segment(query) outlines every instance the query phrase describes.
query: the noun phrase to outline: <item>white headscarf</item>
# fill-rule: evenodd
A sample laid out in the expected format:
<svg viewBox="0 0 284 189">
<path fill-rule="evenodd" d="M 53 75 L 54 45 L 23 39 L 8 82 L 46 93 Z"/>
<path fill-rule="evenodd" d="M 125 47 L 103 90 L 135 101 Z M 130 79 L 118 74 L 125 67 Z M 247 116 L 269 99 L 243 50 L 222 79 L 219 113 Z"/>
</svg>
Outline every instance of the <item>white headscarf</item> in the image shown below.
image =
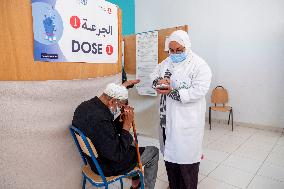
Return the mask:
<svg viewBox="0 0 284 189">
<path fill-rule="evenodd" d="M 120 100 L 127 100 L 128 98 L 128 91 L 125 86 L 114 84 L 116 83 L 111 83 L 107 85 L 105 91 L 104 89 L 104 93 L 113 98 Z"/>
<path fill-rule="evenodd" d="M 184 47 L 185 47 L 185 52 L 188 56 L 189 60 L 193 59 L 192 58 L 191 43 L 188 33 L 182 30 L 178 30 L 174 31 L 169 37 L 168 44 L 169 47 L 169 43 L 172 41 L 174 41 L 178 43 Z"/>
</svg>

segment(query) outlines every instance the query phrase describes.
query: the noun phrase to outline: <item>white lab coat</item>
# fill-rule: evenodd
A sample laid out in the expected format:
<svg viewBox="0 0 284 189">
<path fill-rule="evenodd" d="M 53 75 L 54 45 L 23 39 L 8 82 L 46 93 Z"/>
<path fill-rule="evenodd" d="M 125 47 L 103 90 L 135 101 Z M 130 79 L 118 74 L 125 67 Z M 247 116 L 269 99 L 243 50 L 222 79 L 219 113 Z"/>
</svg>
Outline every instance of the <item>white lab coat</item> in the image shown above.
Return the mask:
<svg viewBox="0 0 284 189">
<path fill-rule="evenodd" d="M 165 71 L 168 69 L 172 73 L 171 78 L 171 86 L 179 91 L 181 101 L 174 100 L 168 96 L 166 98 L 166 123 L 165 130 L 166 136 L 165 147 L 161 137 L 160 138 L 161 150 L 164 155 L 164 160 L 169 162 L 181 164 L 192 164 L 198 162 L 200 162 L 202 154 L 202 143 L 204 132 L 205 121 L 206 103 L 205 96 L 208 91 L 211 81 L 212 74 L 210 69 L 206 62 L 200 57 L 193 53 L 190 62 L 189 58 L 182 62 L 177 64 L 173 63 L 170 58 L 165 59 L 162 63 L 157 66 L 151 75 L 151 79 L 154 80 L 159 77 L 164 77 Z M 162 136 L 161 132 L 160 136 Z"/>
</svg>

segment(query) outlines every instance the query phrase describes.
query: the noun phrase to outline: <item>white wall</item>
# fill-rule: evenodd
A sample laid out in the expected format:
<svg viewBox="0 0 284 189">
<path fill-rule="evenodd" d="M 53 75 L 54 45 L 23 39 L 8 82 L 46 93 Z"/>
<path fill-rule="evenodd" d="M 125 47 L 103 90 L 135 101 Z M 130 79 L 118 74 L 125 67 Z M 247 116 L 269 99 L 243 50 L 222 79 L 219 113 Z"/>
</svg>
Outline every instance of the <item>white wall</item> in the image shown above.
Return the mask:
<svg viewBox="0 0 284 189">
<path fill-rule="evenodd" d="M 55 81 L 0 81 L 0 169 L 0 189 L 7 189 L 75 189 L 81 188 L 82 182 L 81 168 L 83 163 L 69 131 L 69 127 L 72 122 L 73 115 L 76 108 L 80 103 L 101 94 L 108 83 L 113 82 L 121 83 L 121 74 L 93 79 L 77 80 Z"/>
<path fill-rule="evenodd" d="M 159 116 L 159 97 L 145 96 L 139 95 L 137 90 L 135 87 L 129 90 L 129 104 L 134 108 L 135 114 L 135 122 L 137 131 L 139 134 L 143 134 L 151 137 L 158 138 L 158 134 L 159 122 L 160 121 Z M 129 74 L 127 75 L 128 79 L 135 79 L 136 75 L 131 75 Z"/>
<path fill-rule="evenodd" d="M 136 32 L 146 31 L 165 28 L 187 24 L 190 26 L 190 33 L 192 41 L 193 50 L 207 61 L 213 72 L 213 78 L 212 87 L 218 85 L 222 85 L 228 89 L 230 97 L 229 103 L 234 109 L 235 113 L 234 115 L 235 121 L 275 127 L 284 127 L 284 20 L 284 0 L 230 0 L 195 0 L 136 0 Z M 228 119 L 221 114 L 214 113 L 214 116 L 222 119 Z"/>
</svg>

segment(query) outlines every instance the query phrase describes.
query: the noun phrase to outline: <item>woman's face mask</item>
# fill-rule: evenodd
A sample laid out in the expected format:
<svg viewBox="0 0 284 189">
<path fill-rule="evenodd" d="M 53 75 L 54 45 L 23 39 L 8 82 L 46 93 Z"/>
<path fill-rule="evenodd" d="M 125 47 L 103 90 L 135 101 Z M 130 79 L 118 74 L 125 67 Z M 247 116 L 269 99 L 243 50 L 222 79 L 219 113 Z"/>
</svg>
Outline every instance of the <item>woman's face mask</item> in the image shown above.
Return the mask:
<svg viewBox="0 0 284 189">
<path fill-rule="evenodd" d="M 171 59 L 173 63 L 178 63 L 183 61 L 187 58 L 187 54 L 185 52 L 185 47 L 184 47 L 177 42 L 175 41 L 171 41 L 169 44 L 169 51 L 170 55 L 169 56 Z"/>
<path fill-rule="evenodd" d="M 184 52 L 183 52 L 179 54 L 170 54 L 170 57 L 173 62 L 174 63 L 178 63 L 183 61 L 187 58 L 187 54 Z"/>
</svg>

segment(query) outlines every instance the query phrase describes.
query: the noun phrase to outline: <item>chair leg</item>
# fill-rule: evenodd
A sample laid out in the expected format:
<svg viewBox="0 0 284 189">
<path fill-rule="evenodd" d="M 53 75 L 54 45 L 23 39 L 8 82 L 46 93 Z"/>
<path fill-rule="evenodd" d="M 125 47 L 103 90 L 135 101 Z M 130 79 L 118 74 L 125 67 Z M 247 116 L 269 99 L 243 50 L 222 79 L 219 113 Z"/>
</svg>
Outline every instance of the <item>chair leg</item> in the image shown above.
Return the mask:
<svg viewBox="0 0 284 189">
<path fill-rule="evenodd" d="M 124 180 L 120 179 L 121 189 L 123 189 L 123 181 Z"/>
<path fill-rule="evenodd" d="M 83 174 L 83 180 L 82 189 L 85 189 L 86 182 L 86 178 Z"/>
<path fill-rule="evenodd" d="M 231 109 L 229 113 L 228 126 L 230 122 L 231 111 Z"/>
<path fill-rule="evenodd" d="M 141 185 L 140 189 L 144 189 L 145 188 L 144 183 L 144 178 L 142 173 L 140 172 L 138 172 L 140 179 Z"/>
<path fill-rule="evenodd" d="M 233 130 L 233 109 L 231 109 L 232 121 L 232 132 Z"/>
<path fill-rule="evenodd" d="M 210 131 L 211 129 L 211 107 L 209 107 L 209 119 Z"/>
</svg>

